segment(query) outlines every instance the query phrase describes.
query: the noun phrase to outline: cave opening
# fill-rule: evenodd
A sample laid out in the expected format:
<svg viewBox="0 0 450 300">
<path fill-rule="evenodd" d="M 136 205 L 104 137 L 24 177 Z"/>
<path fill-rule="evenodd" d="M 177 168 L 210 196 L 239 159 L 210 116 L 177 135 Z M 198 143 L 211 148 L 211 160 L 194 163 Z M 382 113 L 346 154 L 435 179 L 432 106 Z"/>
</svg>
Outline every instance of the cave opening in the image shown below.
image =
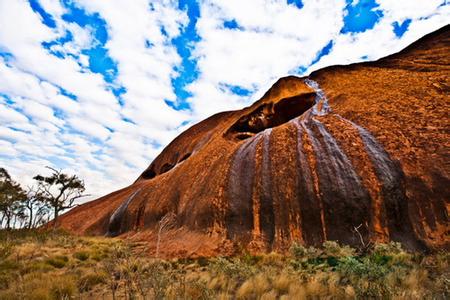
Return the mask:
<svg viewBox="0 0 450 300">
<path fill-rule="evenodd" d="M 144 171 L 140 177 L 142 179 L 147 180 L 155 178 L 158 175 L 160 175 L 169 171 L 174 168 L 177 164 L 182 162 L 189 158 L 191 155 L 190 151 L 189 153 L 184 154 L 178 162 L 174 164 L 171 163 L 167 163 L 163 164 L 159 171 L 159 173 L 156 173 L 155 169 L 155 165 L 153 164 L 146 170 Z"/>
<path fill-rule="evenodd" d="M 187 159 L 191 156 L 191 153 L 188 153 L 184 155 L 178 162 L 179 163 Z"/>
<path fill-rule="evenodd" d="M 316 94 L 312 92 L 284 98 L 275 103 L 266 103 L 259 106 L 248 114 L 242 117 L 228 129 L 226 136 L 241 140 L 248 138 L 266 129 L 278 126 L 300 116 L 314 106 L 315 102 Z"/>
<path fill-rule="evenodd" d="M 170 163 L 165 163 L 161 168 L 159 174 L 162 174 L 167 172 L 171 170 L 175 165 Z"/>
<path fill-rule="evenodd" d="M 149 168 L 142 173 L 141 178 L 146 180 L 154 178 L 157 175 L 153 168 L 154 167 L 151 167 Z"/>
</svg>

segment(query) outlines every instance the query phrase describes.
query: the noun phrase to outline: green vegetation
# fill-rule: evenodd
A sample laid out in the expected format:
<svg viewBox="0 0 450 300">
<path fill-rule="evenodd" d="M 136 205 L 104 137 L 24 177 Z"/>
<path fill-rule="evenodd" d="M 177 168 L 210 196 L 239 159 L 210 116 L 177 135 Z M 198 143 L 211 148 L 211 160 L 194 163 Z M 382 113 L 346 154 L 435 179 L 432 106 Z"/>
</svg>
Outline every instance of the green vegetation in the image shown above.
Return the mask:
<svg viewBox="0 0 450 300">
<path fill-rule="evenodd" d="M 64 211 L 75 206 L 75 201 L 88 195 L 84 194 L 85 188 L 84 181 L 80 179 L 77 175 L 68 175 L 51 167 L 47 167 L 51 172 L 50 176 L 37 175 L 33 178 L 36 182 L 36 185 L 28 187 L 26 190 L 18 183 L 13 180 L 6 169 L 0 167 L 0 228 L 12 229 L 25 228 L 29 229 L 36 228 L 49 222 L 53 215 L 53 225 L 56 229 L 59 214 Z"/>
<path fill-rule="evenodd" d="M 445 299 L 449 297 L 449 254 L 444 252 L 427 255 L 406 253 L 399 244 L 377 245 L 363 255 L 356 250 L 333 242 L 326 242 L 321 249 L 294 245 L 289 256 L 273 253 L 256 256 L 247 253 L 236 257 L 228 257 L 168 260 L 160 260 L 148 257 L 142 243 L 134 243 L 118 239 L 71 236 L 61 231 L 3 230 L 0 234 L 0 299 L 289 299 L 321 298 L 350 299 L 382 298 L 391 299 Z"/>
</svg>

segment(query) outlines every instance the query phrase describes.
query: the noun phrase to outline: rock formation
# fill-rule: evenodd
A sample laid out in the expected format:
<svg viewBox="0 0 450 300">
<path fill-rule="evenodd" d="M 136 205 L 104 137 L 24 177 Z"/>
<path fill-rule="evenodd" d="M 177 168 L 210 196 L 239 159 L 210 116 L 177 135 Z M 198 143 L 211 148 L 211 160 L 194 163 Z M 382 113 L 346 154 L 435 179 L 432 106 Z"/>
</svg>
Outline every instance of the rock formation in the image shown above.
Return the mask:
<svg viewBox="0 0 450 300">
<path fill-rule="evenodd" d="M 330 239 L 357 247 L 372 242 L 400 241 L 406 248 L 417 250 L 448 248 L 449 168 L 449 78 L 450 26 L 446 26 L 414 43 L 401 52 L 374 62 L 328 67 L 314 72 L 306 78 L 288 77 L 278 80 L 260 100 L 242 110 L 219 113 L 191 127 L 171 142 L 132 185 L 71 210 L 60 218 L 61 226 L 75 233 L 128 237 L 148 241 L 150 251 L 155 251 L 158 234 L 161 242 L 161 252 L 168 256 L 203 256 L 232 254 L 243 249 L 254 251 L 286 251 L 293 242 L 317 246 Z M 161 219 L 171 215 L 171 224 L 160 231 Z"/>
</svg>

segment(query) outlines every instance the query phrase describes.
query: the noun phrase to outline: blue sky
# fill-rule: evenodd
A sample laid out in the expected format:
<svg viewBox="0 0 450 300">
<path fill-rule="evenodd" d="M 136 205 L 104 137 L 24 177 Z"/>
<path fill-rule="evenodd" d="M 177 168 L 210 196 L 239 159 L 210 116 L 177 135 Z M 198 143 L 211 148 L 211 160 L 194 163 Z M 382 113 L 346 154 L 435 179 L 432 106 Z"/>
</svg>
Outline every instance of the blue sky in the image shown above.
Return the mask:
<svg viewBox="0 0 450 300">
<path fill-rule="evenodd" d="M 196 122 L 218 111 L 241 108 L 258 99 L 279 77 L 292 74 L 302 76 L 324 66 L 374 60 L 397 51 L 426 34 L 448 24 L 450 11 L 447 1 L 437 0 L 316 0 L 290 0 L 284 1 L 254 0 L 243 1 L 231 0 L 202 1 L 192 0 L 133 0 L 102 1 L 98 0 L 0 0 L 0 166 L 6 167 L 16 179 L 30 185 L 32 176 L 45 170 L 46 165 L 77 173 L 86 180 L 89 193 L 98 196 L 129 184 L 140 174 L 157 154 L 179 133 Z"/>
</svg>

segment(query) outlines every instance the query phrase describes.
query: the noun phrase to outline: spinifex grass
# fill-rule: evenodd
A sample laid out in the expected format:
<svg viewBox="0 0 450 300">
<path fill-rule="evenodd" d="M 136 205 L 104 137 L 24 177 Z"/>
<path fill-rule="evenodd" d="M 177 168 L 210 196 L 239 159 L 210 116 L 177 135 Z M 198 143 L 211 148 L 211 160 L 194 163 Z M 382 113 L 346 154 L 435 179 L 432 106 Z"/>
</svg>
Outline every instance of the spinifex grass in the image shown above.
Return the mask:
<svg viewBox="0 0 450 300">
<path fill-rule="evenodd" d="M 63 232 L 11 231 L 0 233 L 0 299 L 204 299 L 268 299 L 339 298 L 385 298 L 416 299 L 449 298 L 449 256 L 446 252 L 427 255 L 407 253 L 396 243 L 377 245 L 363 255 L 355 249 L 332 242 L 326 242 L 322 248 L 306 248 L 295 244 L 288 255 L 274 253 L 259 255 L 243 254 L 239 256 L 194 259 L 160 260 L 147 256 L 141 246 L 125 240 L 95 237 L 76 237 Z"/>
</svg>

